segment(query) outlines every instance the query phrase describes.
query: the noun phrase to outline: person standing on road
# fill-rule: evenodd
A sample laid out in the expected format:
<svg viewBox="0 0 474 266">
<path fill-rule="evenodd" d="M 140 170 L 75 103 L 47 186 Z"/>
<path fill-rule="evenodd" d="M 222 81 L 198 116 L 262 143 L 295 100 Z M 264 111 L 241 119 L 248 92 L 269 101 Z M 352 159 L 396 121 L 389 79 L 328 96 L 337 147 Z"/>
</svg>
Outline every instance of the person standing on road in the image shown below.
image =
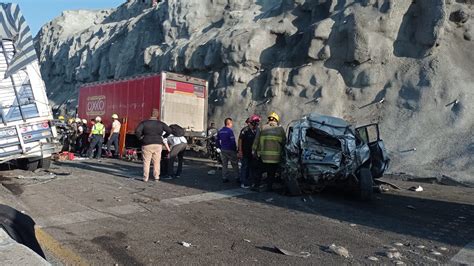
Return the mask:
<svg viewBox="0 0 474 266">
<path fill-rule="evenodd" d="M 216 143 L 217 147 L 220 151 L 222 163 L 222 178 L 224 183 L 229 182 L 228 163 L 230 162 L 232 166 L 235 176 L 236 181 L 239 181 L 239 173 L 237 153 L 237 148 L 236 143 L 235 136 L 232 129 L 233 125 L 233 120 L 230 118 L 226 118 L 224 122 L 225 126 L 221 129 L 219 131 L 217 135 L 217 139 Z"/>
<path fill-rule="evenodd" d="M 286 135 L 284 129 L 279 124 L 280 117 L 273 111 L 268 117 L 268 122 L 260 128 L 256 135 L 254 143 L 252 148 L 254 156 L 258 159 L 258 170 L 256 171 L 255 182 L 253 190 L 259 191 L 263 172 L 267 174 L 267 190 L 272 192 L 272 188 L 279 165 L 282 159 L 283 148 L 286 140 Z"/>
<path fill-rule="evenodd" d="M 90 132 L 90 128 L 88 127 L 88 123 L 87 119 L 82 119 L 82 126 L 83 132 L 80 138 L 81 139 L 80 143 L 79 152 L 80 156 L 85 156 L 87 152 L 88 146 L 88 140 Z"/>
<path fill-rule="evenodd" d="M 172 133 L 170 127 L 158 119 L 159 117 L 159 109 L 153 109 L 150 119 L 142 121 L 136 128 L 135 133 L 138 138 L 142 143 L 143 165 L 143 181 L 148 183 L 149 177 L 150 165 L 153 160 L 154 174 L 154 180 L 157 181 L 160 179 L 160 168 L 161 156 L 163 145 L 163 137 L 168 137 L 167 136 Z M 164 131 L 165 132 L 164 136 L 163 135 Z"/>
<path fill-rule="evenodd" d="M 118 120 L 119 118 L 117 114 L 113 114 L 112 117 L 113 121 L 110 133 L 107 144 L 107 148 L 108 156 L 112 157 L 111 149 L 111 145 L 114 145 L 114 157 L 118 157 L 119 153 L 119 135 L 121 127 L 121 123 Z"/>
<path fill-rule="evenodd" d="M 167 161 L 168 179 L 177 178 L 181 176 L 184 158 L 184 153 L 187 147 L 187 141 L 184 135 L 184 129 L 178 125 L 169 125 L 172 130 L 172 134 L 166 138 L 163 139 L 165 146 L 169 152 Z M 178 162 L 178 165 L 176 173 L 174 173 L 174 163 L 177 158 Z"/>
<path fill-rule="evenodd" d="M 95 117 L 95 122 L 92 128 L 90 134 L 89 133 L 90 145 L 87 154 L 87 156 L 91 159 L 92 159 L 94 154 L 93 153 L 94 149 L 97 148 L 97 152 L 96 159 L 100 159 L 102 155 L 102 147 L 105 136 L 105 127 L 102 123 L 102 120 L 100 116 Z"/>
<path fill-rule="evenodd" d="M 251 184 L 250 178 L 252 175 L 252 171 L 254 167 L 254 161 L 252 157 L 252 147 L 256 136 L 258 125 L 260 121 L 260 117 L 254 114 L 246 120 L 247 126 L 242 129 L 239 135 L 238 146 L 238 156 L 241 162 L 240 180 L 242 188 L 249 188 Z"/>
</svg>

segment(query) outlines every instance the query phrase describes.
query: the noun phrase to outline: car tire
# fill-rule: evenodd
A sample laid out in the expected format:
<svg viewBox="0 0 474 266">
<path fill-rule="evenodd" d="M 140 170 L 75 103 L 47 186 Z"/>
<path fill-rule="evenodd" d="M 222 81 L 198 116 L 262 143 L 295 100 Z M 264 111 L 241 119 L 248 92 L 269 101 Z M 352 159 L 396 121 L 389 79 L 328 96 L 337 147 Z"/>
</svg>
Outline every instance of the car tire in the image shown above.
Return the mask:
<svg viewBox="0 0 474 266">
<path fill-rule="evenodd" d="M 35 171 L 37 168 L 38 170 L 39 162 L 41 160 L 39 160 L 21 159 L 17 161 L 18 167 L 23 170 L 30 171 Z"/>
<path fill-rule="evenodd" d="M 366 168 L 361 168 L 359 171 L 359 177 L 358 175 L 359 181 L 359 198 L 364 201 L 369 201 L 372 199 L 373 193 L 373 180 L 372 175 L 370 169 Z"/>
<path fill-rule="evenodd" d="M 51 164 L 51 157 L 46 157 L 48 158 L 44 158 L 39 161 L 39 168 L 41 168 L 47 170 L 50 168 Z"/>
</svg>

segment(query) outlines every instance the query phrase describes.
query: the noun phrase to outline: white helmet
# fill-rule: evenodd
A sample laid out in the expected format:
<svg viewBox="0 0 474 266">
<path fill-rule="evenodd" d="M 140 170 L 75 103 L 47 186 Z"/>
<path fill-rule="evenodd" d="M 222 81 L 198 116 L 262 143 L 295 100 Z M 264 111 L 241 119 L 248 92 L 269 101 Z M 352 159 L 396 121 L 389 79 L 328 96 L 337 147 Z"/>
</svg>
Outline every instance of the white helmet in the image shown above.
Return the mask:
<svg viewBox="0 0 474 266">
<path fill-rule="evenodd" d="M 97 116 L 95 119 L 96 122 L 101 122 L 102 120 L 100 116 Z"/>
<path fill-rule="evenodd" d="M 85 124 L 89 123 L 88 122 L 87 119 L 82 119 L 82 123 Z"/>
<path fill-rule="evenodd" d="M 82 120 L 80 118 L 76 118 L 75 121 L 77 123 L 81 123 Z"/>
</svg>

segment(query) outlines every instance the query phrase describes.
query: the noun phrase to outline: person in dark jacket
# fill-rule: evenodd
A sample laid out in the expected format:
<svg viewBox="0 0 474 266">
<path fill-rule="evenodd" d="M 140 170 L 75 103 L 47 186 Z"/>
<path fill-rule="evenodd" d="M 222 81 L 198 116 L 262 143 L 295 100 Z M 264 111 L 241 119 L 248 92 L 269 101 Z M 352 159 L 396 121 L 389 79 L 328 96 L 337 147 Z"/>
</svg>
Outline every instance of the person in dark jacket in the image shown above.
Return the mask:
<svg viewBox="0 0 474 266">
<path fill-rule="evenodd" d="M 146 182 L 149 180 L 149 174 L 151 161 L 153 161 L 154 172 L 153 173 L 155 182 L 160 179 L 160 167 L 161 155 L 163 147 L 163 133 L 166 133 L 165 136 L 166 137 L 173 132 L 170 127 L 158 119 L 159 115 L 158 109 L 153 109 L 152 114 L 150 119 L 141 122 L 137 127 L 135 131 L 137 137 L 142 143 L 143 165 L 143 181 Z"/>
<path fill-rule="evenodd" d="M 222 163 L 222 178 L 224 183 L 229 181 L 228 174 L 229 176 L 228 169 L 228 164 L 230 160 L 234 172 L 236 181 L 239 181 L 239 171 L 237 153 L 237 147 L 234 133 L 232 129 L 233 125 L 233 122 L 231 118 L 226 118 L 224 124 L 226 125 L 221 129 L 219 131 L 217 137 L 217 142 L 216 144 L 220 151 Z"/>
</svg>

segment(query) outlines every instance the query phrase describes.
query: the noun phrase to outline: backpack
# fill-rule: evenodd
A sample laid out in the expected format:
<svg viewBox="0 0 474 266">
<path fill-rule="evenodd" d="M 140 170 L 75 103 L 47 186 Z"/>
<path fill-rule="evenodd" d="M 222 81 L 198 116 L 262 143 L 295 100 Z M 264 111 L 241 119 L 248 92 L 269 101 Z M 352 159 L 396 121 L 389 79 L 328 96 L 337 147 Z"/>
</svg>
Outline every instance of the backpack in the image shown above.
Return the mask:
<svg viewBox="0 0 474 266">
<path fill-rule="evenodd" d="M 173 135 L 177 137 L 181 137 L 185 136 L 185 130 L 180 126 L 176 124 L 175 124 L 168 126 L 171 128 L 172 132 Z"/>
</svg>

